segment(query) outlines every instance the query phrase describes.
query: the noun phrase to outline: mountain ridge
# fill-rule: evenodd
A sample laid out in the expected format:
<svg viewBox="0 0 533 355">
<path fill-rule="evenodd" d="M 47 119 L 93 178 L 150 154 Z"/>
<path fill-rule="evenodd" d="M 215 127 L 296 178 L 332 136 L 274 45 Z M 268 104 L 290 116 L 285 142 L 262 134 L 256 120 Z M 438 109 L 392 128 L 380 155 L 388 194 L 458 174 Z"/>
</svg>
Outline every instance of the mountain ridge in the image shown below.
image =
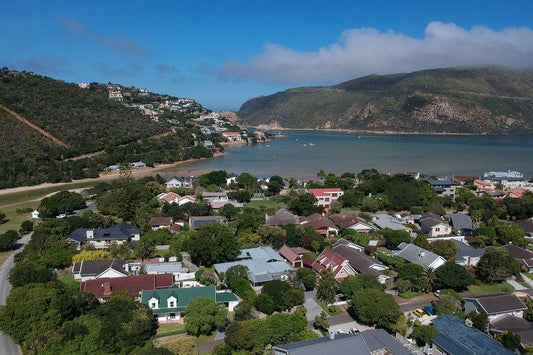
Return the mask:
<svg viewBox="0 0 533 355">
<path fill-rule="evenodd" d="M 278 128 L 339 129 L 362 131 L 420 133 L 461 133 L 478 134 L 533 133 L 533 70 L 512 70 L 495 67 L 476 67 L 472 68 L 457 68 L 431 69 L 407 73 L 384 75 L 370 75 L 329 86 L 292 88 L 270 95 L 253 98 L 245 102 L 238 112 L 239 122 L 252 126 L 267 125 Z"/>
</svg>

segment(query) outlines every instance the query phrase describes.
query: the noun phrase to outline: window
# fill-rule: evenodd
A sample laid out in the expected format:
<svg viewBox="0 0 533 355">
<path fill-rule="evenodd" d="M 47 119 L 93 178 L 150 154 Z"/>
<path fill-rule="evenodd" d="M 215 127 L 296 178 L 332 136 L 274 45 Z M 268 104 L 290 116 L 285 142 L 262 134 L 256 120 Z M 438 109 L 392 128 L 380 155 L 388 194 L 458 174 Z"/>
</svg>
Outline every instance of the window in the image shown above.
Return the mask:
<svg viewBox="0 0 533 355">
<path fill-rule="evenodd" d="M 150 304 L 150 308 L 156 308 L 156 303 L 155 302 L 151 302 Z"/>
<path fill-rule="evenodd" d="M 438 232 L 440 231 L 440 228 L 435 228 L 435 231 Z"/>
<path fill-rule="evenodd" d="M 169 304 L 169 308 L 174 308 L 175 306 L 175 305 L 174 301 L 170 301 Z"/>
</svg>

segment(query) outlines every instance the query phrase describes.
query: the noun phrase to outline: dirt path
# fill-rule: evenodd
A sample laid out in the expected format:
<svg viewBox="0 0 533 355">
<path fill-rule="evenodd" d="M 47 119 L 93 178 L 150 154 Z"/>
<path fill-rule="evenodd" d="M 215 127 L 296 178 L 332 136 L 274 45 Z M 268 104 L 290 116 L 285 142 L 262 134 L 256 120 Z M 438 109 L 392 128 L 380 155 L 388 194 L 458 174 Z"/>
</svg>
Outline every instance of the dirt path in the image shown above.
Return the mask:
<svg viewBox="0 0 533 355">
<path fill-rule="evenodd" d="M 24 124 L 43 135 L 54 142 L 55 143 L 68 149 L 68 145 L 63 142 L 46 131 L 37 126 L 16 113 L 8 108 L 2 105 L 0 105 L 0 109 L 2 109 L 7 112 L 14 117 Z"/>
</svg>

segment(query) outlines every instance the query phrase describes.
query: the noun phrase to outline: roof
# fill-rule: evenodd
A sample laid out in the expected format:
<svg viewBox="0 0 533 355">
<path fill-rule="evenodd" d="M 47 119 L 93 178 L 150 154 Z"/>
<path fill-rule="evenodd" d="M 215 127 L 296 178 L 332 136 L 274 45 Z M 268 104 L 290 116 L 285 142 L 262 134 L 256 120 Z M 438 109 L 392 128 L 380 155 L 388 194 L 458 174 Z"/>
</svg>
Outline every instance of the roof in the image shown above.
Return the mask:
<svg viewBox="0 0 533 355">
<path fill-rule="evenodd" d="M 243 259 L 243 260 L 214 264 L 215 270 L 219 273 L 225 273 L 231 266 L 241 265 L 248 268 L 248 278 L 254 283 L 260 283 L 277 279 L 280 279 L 281 275 L 284 275 L 293 269 L 284 261 L 273 261 L 269 262 L 265 260 L 261 260 Z"/>
<path fill-rule="evenodd" d="M 299 224 L 299 216 L 293 214 L 289 211 L 286 209 L 282 208 L 275 212 L 276 213 L 272 216 L 268 216 L 268 214 L 265 219 L 265 224 L 270 225 L 292 225 Z"/>
<path fill-rule="evenodd" d="M 503 249 L 507 251 L 511 256 L 517 259 L 529 259 L 533 258 L 533 252 L 527 249 L 525 249 L 513 244 L 507 244 L 497 249 L 495 248 L 487 248 L 487 250 L 495 250 L 493 249 L 499 250 Z"/>
<path fill-rule="evenodd" d="M 222 217 L 220 216 L 196 216 L 194 217 L 190 217 L 189 220 L 190 226 L 194 229 L 196 229 L 202 225 L 207 224 L 221 223 L 222 221 Z"/>
<path fill-rule="evenodd" d="M 334 244 L 333 248 L 334 252 L 348 260 L 349 264 L 356 270 L 361 273 L 369 274 L 377 276 L 383 275 L 383 270 L 378 269 L 388 269 L 388 267 L 384 265 L 379 261 L 368 256 L 363 252 L 358 251 L 353 248 L 354 244 L 346 240 L 341 238 L 338 242 Z"/>
<path fill-rule="evenodd" d="M 522 330 L 533 330 L 533 323 L 528 321 L 523 318 L 514 316 L 512 315 L 506 314 L 489 323 L 492 328 L 499 330 L 510 330 L 514 332 Z"/>
<path fill-rule="evenodd" d="M 305 226 L 312 226 L 315 230 L 327 228 L 334 229 L 338 230 L 338 228 L 330 219 L 320 214 L 316 213 L 311 215 L 304 220 L 301 224 Z"/>
<path fill-rule="evenodd" d="M 254 248 L 241 249 L 235 259 L 250 259 L 254 260 L 277 261 L 284 261 L 281 256 L 277 253 L 269 246 L 262 246 Z"/>
<path fill-rule="evenodd" d="M 440 333 L 431 341 L 451 354 L 463 354 L 482 355 L 480 354 L 494 355 L 513 354 L 513 352 L 506 348 L 498 342 L 475 328 L 466 326 L 460 318 L 452 315 L 442 315 L 433 320 L 433 324 Z"/>
<path fill-rule="evenodd" d="M 314 261 L 311 266 L 317 273 L 323 270 L 327 270 L 331 272 L 336 276 L 342 269 L 343 263 L 348 261 L 347 259 L 333 251 L 334 250 L 324 249 L 320 255 Z"/>
<path fill-rule="evenodd" d="M 310 252 L 310 251 L 302 247 L 292 247 L 291 249 L 296 253 L 299 255 L 302 255 Z"/>
<path fill-rule="evenodd" d="M 521 227 L 526 233 L 533 233 L 533 218 L 527 218 L 529 219 L 519 220 L 515 222 L 515 223 Z"/>
<path fill-rule="evenodd" d="M 80 262 L 75 262 L 73 265 L 72 272 L 75 274 L 80 274 L 81 277 L 96 276 L 111 268 L 112 269 L 127 276 L 128 274 L 124 268 L 124 261 L 117 259 L 99 259 L 97 260 L 84 260 Z"/>
<path fill-rule="evenodd" d="M 479 176 L 458 175 L 454 175 L 453 178 L 453 180 L 458 181 L 465 182 L 469 180 L 475 181 L 475 180 L 479 179 Z"/>
<path fill-rule="evenodd" d="M 188 268 L 183 267 L 181 262 L 164 262 L 166 263 L 148 264 L 146 266 L 146 272 L 149 274 L 158 273 L 156 274 L 171 273 L 186 273 L 188 272 Z"/>
<path fill-rule="evenodd" d="M 467 215 L 463 213 L 455 213 L 451 214 L 451 221 L 453 228 L 461 230 L 462 229 L 467 229 L 472 230 L 473 228 L 472 219 Z"/>
<path fill-rule="evenodd" d="M 445 261 L 442 257 L 434 253 L 417 246 L 413 244 L 407 244 L 404 248 L 399 251 L 397 255 L 402 258 L 411 263 L 419 265 L 423 267 L 424 269 L 428 267 L 439 258 Z"/>
<path fill-rule="evenodd" d="M 377 214 L 373 216 L 373 223 L 377 225 L 379 228 L 384 229 L 403 230 L 410 231 L 410 229 L 404 226 L 402 222 L 397 218 L 393 216 L 391 216 L 387 214 Z"/>
<path fill-rule="evenodd" d="M 357 224 L 362 224 L 369 228 L 373 228 L 367 221 L 355 215 L 344 215 L 336 214 L 329 217 L 340 227 L 343 228 L 348 228 L 353 226 Z"/>
<path fill-rule="evenodd" d="M 175 287 L 163 289 L 143 290 L 141 296 L 141 303 L 148 305 L 151 298 L 156 298 L 159 302 L 160 305 L 166 305 L 166 300 L 171 297 L 175 297 L 177 299 L 175 308 L 164 308 L 152 309 L 153 314 L 157 314 L 173 312 L 183 312 L 191 300 L 192 300 L 198 297 L 205 296 L 213 299 L 218 303 L 223 303 L 233 301 L 239 301 L 233 293 L 226 294 L 226 292 L 220 296 L 217 295 L 215 286 L 207 286 L 203 287 L 179 288 Z"/>
<path fill-rule="evenodd" d="M 475 297 L 464 297 L 465 302 L 468 301 L 472 301 L 480 305 L 486 313 L 490 315 L 493 314 L 504 313 L 514 311 L 524 310 L 528 308 L 517 296 L 511 293 L 503 293 L 499 294 L 492 294 Z"/>
<path fill-rule="evenodd" d="M 152 217 L 149 222 L 151 226 L 170 225 L 174 224 L 173 223 L 173 218 L 171 217 Z"/>
<path fill-rule="evenodd" d="M 332 340 L 328 336 L 275 346 L 274 349 L 286 351 L 289 355 L 314 355 L 316 354 L 325 355 L 348 354 L 369 355 L 381 350 L 388 349 L 388 354 L 402 355 L 412 354 L 387 333 L 382 329 L 372 329 L 356 334 L 335 334 Z M 387 352 L 382 353 L 387 354 Z"/>
<path fill-rule="evenodd" d="M 290 262 L 292 263 L 293 262 L 300 259 L 301 257 L 289 247 L 285 244 L 284 243 L 282 247 L 278 252 L 279 254 Z"/>
<path fill-rule="evenodd" d="M 427 180 L 427 183 L 432 186 L 453 186 L 457 185 L 457 183 L 453 181 L 449 180 L 444 180 Z"/>
<path fill-rule="evenodd" d="M 421 226 L 422 230 L 429 229 L 434 226 L 441 224 L 445 224 L 445 223 L 442 219 L 438 219 L 431 217 L 422 217 L 419 222 L 420 226 Z"/>
<path fill-rule="evenodd" d="M 452 240 L 452 242 L 457 246 L 456 260 L 459 260 L 464 258 L 465 257 L 480 257 L 484 255 L 485 254 L 485 250 L 481 249 L 477 249 L 470 246 L 462 242 L 456 240 Z"/>
<path fill-rule="evenodd" d="M 523 187 L 519 186 L 519 187 L 512 188 L 507 191 L 506 192 L 507 196 L 512 197 L 518 197 L 518 198 L 522 197 L 525 193 L 529 191 L 529 190 Z"/>
<path fill-rule="evenodd" d="M 342 193 L 343 191 L 342 189 L 338 188 L 312 188 L 307 190 L 309 191 L 308 192 L 312 194 L 316 197 L 329 197 L 331 193 Z"/>
<path fill-rule="evenodd" d="M 125 291 L 128 295 L 132 296 L 136 295 L 143 290 L 157 289 L 163 287 L 169 287 L 173 285 L 174 279 L 172 274 L 166 274 L 150 275 L 146 274 L 144 275 L 132 276 L 113 278 L 105 278 L 85 281 L 80 284 L 80 291 L 89 292 L 96 296 L 98 298 L 109 297 L 113 294 Z M 110 286 L 111 294 L 105 294 L 106 283 Z"/>
<path fill-rule="evenodd" d="M 132 225 L 127 223 L 118 223 L 111 227 L 103 229 L 93 229 L 93 236 L 92 240 L 128 240 L 136 235 L 140 235 L 140 230 L 136 228 Z M 66 238 L 75 241 L 79 243 L 86 241 L 87 237 L 87 231 L 92 229 L 79 228 L 70 233 Z"/>
</svg>

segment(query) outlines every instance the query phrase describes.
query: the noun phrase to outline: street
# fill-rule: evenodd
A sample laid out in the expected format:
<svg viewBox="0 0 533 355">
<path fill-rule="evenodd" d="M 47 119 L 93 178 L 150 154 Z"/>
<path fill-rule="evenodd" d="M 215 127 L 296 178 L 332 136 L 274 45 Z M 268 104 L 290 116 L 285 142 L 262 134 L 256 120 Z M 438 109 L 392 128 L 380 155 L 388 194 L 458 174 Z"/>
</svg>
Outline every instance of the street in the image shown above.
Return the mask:
<svg viewBox="0 0 533 355">
<path fill-rule="evenodd" d="M 0 271 L 0 305 L 5 305 L 8 295 L 11 289 L 8 279 L 10 271 L 14 265 L 14 255 L 22 251 L 24 247 L 29 241 L 31 238 L 32 232 L 22 237 L 18 242 L 18 243 L 23 245 L 13 253 L 6 261 L 3 265 Z M 0 354 L 5 355 L 18 355 L 22 353 L 18 345 L 8 336 L 4 334 L 0 331 Z"/>
</svg>

